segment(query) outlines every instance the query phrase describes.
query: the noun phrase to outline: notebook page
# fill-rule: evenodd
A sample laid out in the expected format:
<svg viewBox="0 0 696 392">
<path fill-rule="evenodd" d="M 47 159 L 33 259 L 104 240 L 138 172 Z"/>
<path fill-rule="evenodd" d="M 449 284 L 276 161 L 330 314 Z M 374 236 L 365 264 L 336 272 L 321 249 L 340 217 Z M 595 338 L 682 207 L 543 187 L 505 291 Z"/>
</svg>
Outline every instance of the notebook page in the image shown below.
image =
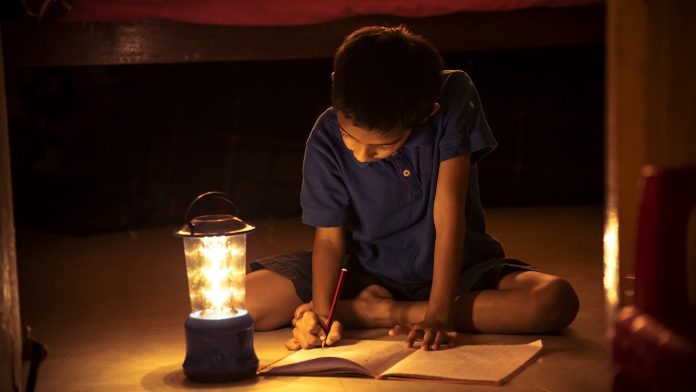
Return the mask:
<svg viewBox="0 0 696 392">
<path fill-rule="evenodd" d="M 419 350 L 382 373 L 382 377 L 393 377 L 448 380 L 456 380 L 462 382 L 500 384 L 505 383 L 538 354 L 542 347 L 541 339 L 525 345 L 466 345 L 435 351 L 423 351 Z"/>
<path fill-rule="evenodd" d="M 346 373 L 350 368 L 367 375 L 375 377 L 384 370 L 415 351 L 405 348 L 403 342 L 368 340 L 343 340 L 324 350 L 318 348 L 307 350 L 300 350 L 271 365 L 269 368 L 263 369 L 260 373 L 269 375 L 282 373 L 287 375 L 289 370 L 294 374 L 331 374 Z"/>
<path fill-rule="evenodd" d="M 339 358 L 323 357 L 325 358 L 317 358 L 305 361 L 278 366 L 277 363 L 260 370 L 258 373 L 262 375 L 293 375 L 297 376 L 301 375 L 324 376 L 355 375 L 374 376 L 366 369 L 348 360 Z"/>
</svg>

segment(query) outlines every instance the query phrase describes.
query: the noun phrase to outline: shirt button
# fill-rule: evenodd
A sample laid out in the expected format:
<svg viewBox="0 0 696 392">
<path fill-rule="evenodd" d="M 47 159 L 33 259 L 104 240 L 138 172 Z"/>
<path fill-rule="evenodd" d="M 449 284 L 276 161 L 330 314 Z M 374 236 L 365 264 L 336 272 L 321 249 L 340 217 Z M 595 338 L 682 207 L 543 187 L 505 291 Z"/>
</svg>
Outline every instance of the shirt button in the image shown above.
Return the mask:
<svg viewBox="0 0 696 392">
<path fill-rule="evenodd" d="M 404 177 L 409 177 L 411 174 L 410 170 L 406 169 L 404 169 L 402 173 Z"/>
</svg>

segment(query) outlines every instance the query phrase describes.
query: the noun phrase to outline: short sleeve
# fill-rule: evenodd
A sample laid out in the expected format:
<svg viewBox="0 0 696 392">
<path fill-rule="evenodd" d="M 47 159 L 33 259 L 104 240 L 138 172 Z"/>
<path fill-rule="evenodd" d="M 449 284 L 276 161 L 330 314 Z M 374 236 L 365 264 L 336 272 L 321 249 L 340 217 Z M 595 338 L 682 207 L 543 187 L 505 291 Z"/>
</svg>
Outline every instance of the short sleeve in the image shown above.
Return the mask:
<svg viewBox="0 0 696 392">
<path fill-rule="evenodd" d="M 441 102 L 443 135 L 439 142 L 440 156 L 441 161 L 464 155 L 471 155 L 471 162 L 474 163 L 478 161 L 486 154 L 496 147 L 497 143 L 491 131 L 482 108 L 479 96 L 473 83 L 466 73 L 459 71 L 446 74 L 441 97 Z"/>
<path fill-rule="evenodd" d="M 346 223 L 348 214 L 349 196 L 341 176 L 339 167 L 329 145 L 324 147 L 321 143 L 313 143 L 310 137 L 305 153 L 303 171 L 303 180 L 300 197 L 302 209 L 302 219 L 305 224 L 317 227 L 333 227 L 340 226 Z"/>
</svg>

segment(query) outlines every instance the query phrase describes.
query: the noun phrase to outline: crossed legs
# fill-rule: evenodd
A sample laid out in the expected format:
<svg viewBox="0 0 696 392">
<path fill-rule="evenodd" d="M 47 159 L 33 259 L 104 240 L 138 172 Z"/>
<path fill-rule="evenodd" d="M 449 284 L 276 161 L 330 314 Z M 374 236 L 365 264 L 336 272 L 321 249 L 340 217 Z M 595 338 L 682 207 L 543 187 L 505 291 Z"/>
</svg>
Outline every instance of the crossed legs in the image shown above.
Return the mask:
<svg viewBox="0 0 696 392">
<path fill-rule="evenodd" d="M 567 281 L 554 276 L 534 271 L 512 272 L 502 278 L 497 289 L 468 293 L 456 298 L 454 328 L 461 332 L 500 333 L 538 333 L 561 330 L 573 321 L 579 309 L 579 303 L 576 293 Z M 339 302 L 336 316 L 347 328 L 388 328 L 423 321 L 428 302 L 415 302 L 395 301 L 386 289 L 376 284 L 366 288 L 354 299 Z M 290 323 L 294 310 L 303 302 L 297 297 L 291 280 L 269 270 L 264 269 L 248 274 L 246 288 L 247 308 L 254 320 L 256 330 L 263 331 L 275 329 Z"/>
</svg>

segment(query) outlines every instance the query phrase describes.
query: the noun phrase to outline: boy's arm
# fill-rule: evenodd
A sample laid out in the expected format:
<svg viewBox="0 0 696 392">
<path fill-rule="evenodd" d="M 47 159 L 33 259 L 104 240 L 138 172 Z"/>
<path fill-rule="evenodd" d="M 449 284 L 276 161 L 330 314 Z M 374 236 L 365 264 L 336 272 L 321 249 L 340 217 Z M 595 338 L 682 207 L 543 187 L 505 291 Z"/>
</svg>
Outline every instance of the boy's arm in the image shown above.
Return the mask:
<svg viewBox="0 0 696 392">
<path fill-rule="evenodd" d="M 425 318 L 420 327 L 423 331 L 423 348 L 428 349 L 432 348 L 437 349 L 440 344 L 452 337 L 447 333 L 453 330 L 453 311 L 456 292 L 456 287 L 460 274 L 461 263 L 463 255 L 466 230 L 465 210 L 469 179 L 470 157 L 466 155 L 447 160 L 440 163 L 433 213 L 436 232 L 434 256 L 434 266 L 432 287 Z M 418 333 L 416 330 L 416 334 L 409 335 L 408 342 L 412 343 Z M 416 325 L 414 329 L 418 330 L 420 326 Z"/>
<path fill-rule="evenodd" d="M 286 347 L 291 350 L 306 349 L 321 345 L 323 338 L 329 345 L 341 339 L 342 325 L 340 321 L 336 320 L 332 323 L 328 336 L 324 333 L 323 325 L 327 320 L 336 285 L 345 253 L 345 244 L 344 231 L 342 227 L 333 227 L 329 228 L 316 228 L 312 258 L 312 303 L 304 304 L 296 309 L 293 324 L 293 338 L 286 342 Z"/>
<path fill-rule="evenodd" d="M 343 259 L 345 255 L 345 246 L 344 229 L 341 227 L 335 227 L 325 228 L 317 227 L 315 233 L 312 260 L 312 299 L 314 312 L 323 317 L 327 317 L 330 309 L 331 303 L 338 279 Z"/>
</svg>

